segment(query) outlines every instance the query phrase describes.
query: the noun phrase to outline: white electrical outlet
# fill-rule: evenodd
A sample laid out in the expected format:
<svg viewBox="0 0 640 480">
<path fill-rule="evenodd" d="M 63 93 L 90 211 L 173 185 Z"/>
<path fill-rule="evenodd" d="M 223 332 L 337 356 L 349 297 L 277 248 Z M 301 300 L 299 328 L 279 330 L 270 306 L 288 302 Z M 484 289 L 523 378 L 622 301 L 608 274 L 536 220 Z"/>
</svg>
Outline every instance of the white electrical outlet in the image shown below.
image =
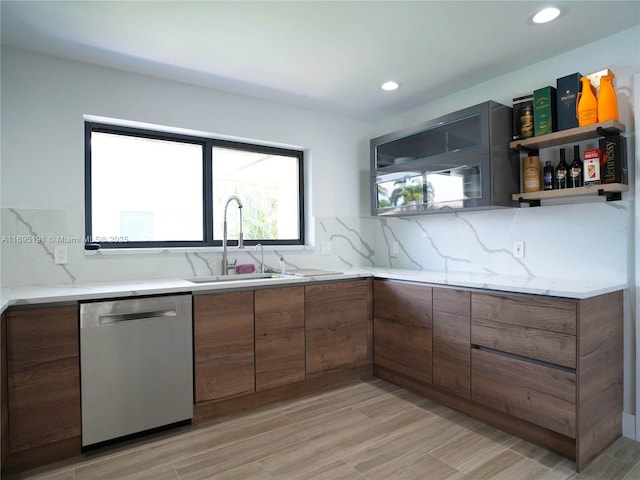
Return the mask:
<svg viewBox="0 0 640 480">
<path fill-rule="evenodd" d="M 321 241 L 321 255 L 331 255 L 332 251 L 332 245 L 331 241 L 327 240 L 323 241 Z"/>
<path fill-rule="evenodd" d="M 514 241 L 513 246 L 513 257 L 516 258 L 524 258 L 524 242 L 522 241 Z"/>
<path fill-rule="evenodd" d="M 393 256 L 397 256 L 399 253 L 399 242 L 395 241 L 393 242 L 392 243 L 391 253 Z"/>
<path fill-rule="evenodd" d="M 54 258 L 55 264 L 68 264 L 68 247 L 65 245 L 54 245 Z"/>
</svg>

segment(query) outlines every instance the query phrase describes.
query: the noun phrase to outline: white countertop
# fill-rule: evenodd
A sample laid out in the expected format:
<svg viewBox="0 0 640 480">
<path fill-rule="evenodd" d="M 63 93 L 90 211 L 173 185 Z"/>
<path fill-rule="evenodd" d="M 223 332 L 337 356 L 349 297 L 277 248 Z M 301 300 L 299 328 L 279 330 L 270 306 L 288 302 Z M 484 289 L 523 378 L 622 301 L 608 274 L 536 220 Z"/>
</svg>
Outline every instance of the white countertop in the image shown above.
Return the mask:
<svg viewBox="0 0 640 480">
<path fill-rule="evenodd" d="M 38 304 L 82 301 L 133 296 L 189 292 L 198 293 L 233 290 L 243 288 L 267 287 L 325 281 L 371 277 L 420 282 L 441 285 L 483 289 L 581 299 L 628 288 L 626 283 L 590 279 L 584 280 L 513 276 L 494 274 L 454 272 L 419 271 L 395 269 L 375 268 L 366 270 L 353 270 L 337 275 L 326 275 L 315 277 L 294 277 L 223 281 L 212 283 L 193 283 L 183 279 L 165 279 L 93 283 L 69 285 L 4 288 L 0 289 L 0 312 L 13 305 Z"/>
</svg>

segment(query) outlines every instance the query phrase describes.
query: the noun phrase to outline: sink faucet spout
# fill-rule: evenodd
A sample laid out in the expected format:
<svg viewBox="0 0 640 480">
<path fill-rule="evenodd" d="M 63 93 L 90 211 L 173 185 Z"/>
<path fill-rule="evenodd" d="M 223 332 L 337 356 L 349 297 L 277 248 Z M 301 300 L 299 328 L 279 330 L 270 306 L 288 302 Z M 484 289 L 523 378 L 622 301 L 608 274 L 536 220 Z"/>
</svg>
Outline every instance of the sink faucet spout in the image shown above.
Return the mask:
<svg viewBox="0 0 640 480">
<path fill-rule="evenodd" d="M 258 243 L 254 248 L 254 252 L 256 251 L 259 246 L 261 250 L 260 274 L 261 273 L 264 273 L 264 249 L 262 244 L 260 243 Z"/>
<path fill-rule="evenodd" d="M 235 265 L 230 266 L 228 261 L 227 244 L 227 238 L 228 234 L 227 227 L 227 212 L 229 204 L 234 201 L 238 204 L 239 216 L 239 229 L 238 248 L 244 248 L 243 240 L 242 221 L 242 210 L 243 206 L 241 201 L 238 196 L 233 195 L 228 198 L 224 209 L 223 230 L 223 248 L 222 271 L 222 275 L 228 275 L 229 268 L 234 268 Z"/>
</svg>

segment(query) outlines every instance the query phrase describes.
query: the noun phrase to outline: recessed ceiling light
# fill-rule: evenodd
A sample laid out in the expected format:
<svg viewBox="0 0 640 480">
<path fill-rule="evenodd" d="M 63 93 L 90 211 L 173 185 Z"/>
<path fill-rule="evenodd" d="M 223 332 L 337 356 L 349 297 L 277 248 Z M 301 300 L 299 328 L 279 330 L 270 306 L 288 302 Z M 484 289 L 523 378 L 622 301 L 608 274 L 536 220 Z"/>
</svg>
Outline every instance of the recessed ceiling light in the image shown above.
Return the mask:
<svg viewBox="0 0 640 480">
<path fill-rule="evenodd" d="M 541 10 L 533 16 L 533 22 L 538 24 L 550 22 L 556 18 L 560 15 L 560 9 L 553 7 L 549 7 Z"/>
<path fill-rule="evenodd" d="M 397 82 L 393 81 L 387 81 L 381 85 L 381 88 L 386 91 L 390 91 L 395 90 L 399 87 L 399 84 Z"/>
</svg>

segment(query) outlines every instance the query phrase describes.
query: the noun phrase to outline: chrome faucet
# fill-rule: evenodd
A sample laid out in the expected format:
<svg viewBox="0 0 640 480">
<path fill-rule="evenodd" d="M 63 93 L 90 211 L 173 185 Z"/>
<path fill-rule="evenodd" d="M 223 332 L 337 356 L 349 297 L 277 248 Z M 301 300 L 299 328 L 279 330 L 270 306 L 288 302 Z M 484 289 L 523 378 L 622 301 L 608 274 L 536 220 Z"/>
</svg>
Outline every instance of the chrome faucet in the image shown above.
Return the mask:
<svg viewBox="0 0 640 480">
<path fill-rule="evenodd" d="M 261 252 L 260 273 L 265 273 L 264 270 L 264 251 L 263 246 L 261 243 L 257 243 L 254 248 L 254 252 L 256 251 L 259 246 L 261 250 Z"/>
<path fill-rule="evenodd" d="M 223 232 L 223 248 L 222 271 L 222 275 L 228 275 L 229 268 L 235 268 L 235 263 L 230 267 L 228 262 L 227 249 L 227 210 L 230 202 L 235 200 L 237 202 L 239 209 L 239 229 L 238 248 L 240 249 L 244 248 L 243 242 L 242 221 L 242 210 L 243 206 L 241 201 L 238 196 L 233 195 L 228 198 L 224 209 Z"/>
</svg>

